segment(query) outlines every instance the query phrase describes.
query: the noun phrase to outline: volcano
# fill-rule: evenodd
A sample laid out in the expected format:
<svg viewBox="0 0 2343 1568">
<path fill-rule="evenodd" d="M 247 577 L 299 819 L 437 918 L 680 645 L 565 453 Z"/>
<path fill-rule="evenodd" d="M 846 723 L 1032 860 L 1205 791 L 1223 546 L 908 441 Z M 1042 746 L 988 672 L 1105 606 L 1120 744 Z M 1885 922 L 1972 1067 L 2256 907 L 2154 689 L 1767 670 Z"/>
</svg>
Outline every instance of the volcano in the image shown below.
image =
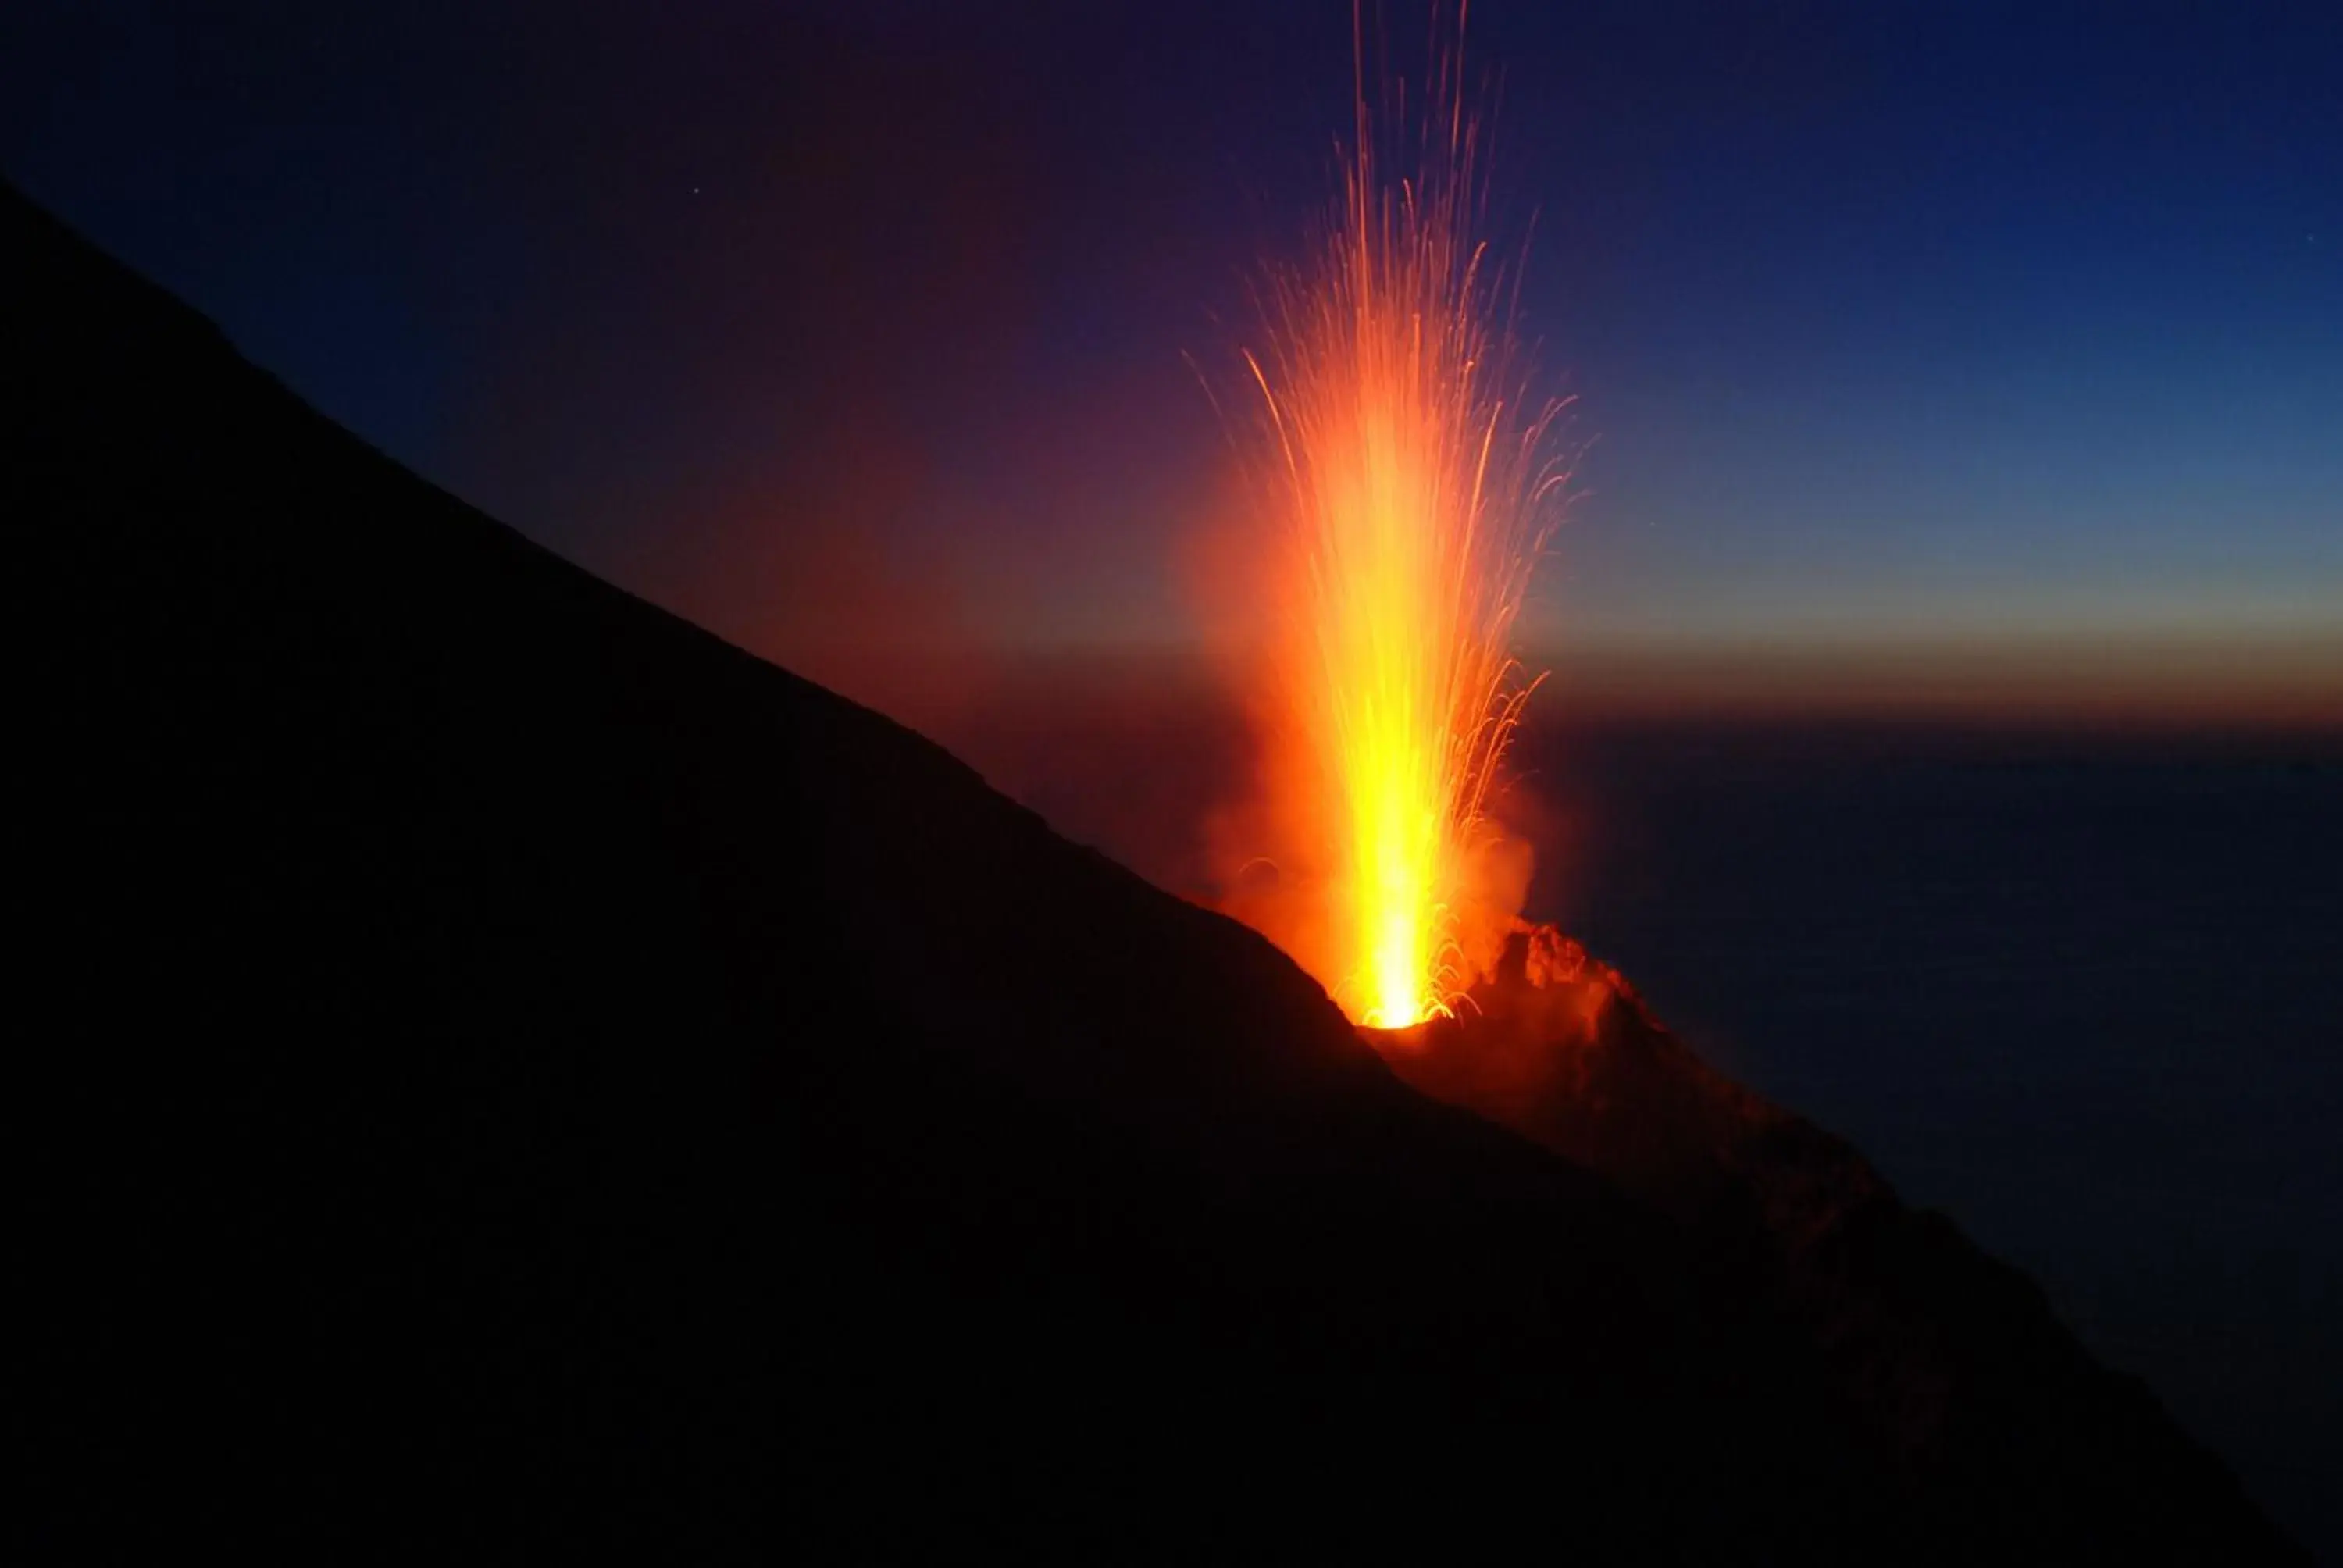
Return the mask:
<svg viewBox="0 0 2343 1568">
<path fill-rule="evenodd" d="M 15 699 L 17 1025 L 36 1161 L 25 1288 L 40 1309 L 41 1495 L 93 1529 L 128 1516 L 349 1553 L 400 1538 L 779 1548 L 936 1527 L 970 1543 L 1145 1493 L 1130 1530 L 1221 1517 L 1230 1496 L 1207 1473 L 1250 1472 L 1249 1505 L 1353 1532 L 1386 1503 L 1295 1497 L 1298 1459 L 1338 1451 L 1401 1458 L 1453 1549 L 1493 1544 L 1523 1521 L 1567 1550 L 1897 1560 L 2157 1555 L 2288 1562 L 2293 1552 L 2137 1383 L 2093 1363 L 2026 1282 L 1897 1198 L 1848 1147 L 1709 1071 L 1646 1012 L 1627 983 L 1553 932 L 1524 932 L 1466 1015 L 1374 1047 L 1266 940 L 1069 842 L 923 739 L 588 577 L 385 458 L 239 357 L 216 329 L 10 192 L 0 195 L 12 417 L 1 433 L 23 632 Z M 983 1514 L 942 1513 L 940 1487 L 999 1481 Z"/>
</svg>

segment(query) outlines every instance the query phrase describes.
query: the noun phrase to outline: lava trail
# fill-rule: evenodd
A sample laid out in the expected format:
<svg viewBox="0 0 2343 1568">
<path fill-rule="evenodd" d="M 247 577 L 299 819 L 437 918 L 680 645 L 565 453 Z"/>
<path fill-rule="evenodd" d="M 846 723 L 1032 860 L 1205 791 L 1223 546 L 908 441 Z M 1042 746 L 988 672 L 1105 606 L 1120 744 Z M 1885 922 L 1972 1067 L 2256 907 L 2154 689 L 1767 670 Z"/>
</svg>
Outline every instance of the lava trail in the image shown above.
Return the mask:
<svg viewBox="0 0 2343 1568">
<path fill-rule="evenodd" d="M 1479 232 L 1485 207 L 1478 124 L 1463 109 L 1461 43 L 1438 56 L 1423 109 L 1371 112 L 1354 11 L 1358 76 L 1353 143 L 1341 160 L 1341 191 L 1304 264 L 1269 271 L 1260 290 L 1262 342 L 1244 352 L 1252 418 L 1242 434 L 1264 550 L 1256 602 L 1267 613 L 1252 678 L 1268 749 L 1270 804 L 1289 839 L 1274 856 L 1310 911 L 1255 920 L 1319 976 L 1356 1022 L 1393 1030 L 1445 1011 L 1473 979 L 1487 922 L 1513 913 L 1493 910 L 1483 863 L 1494 835 L 1485 811 L 1509 737 L 1533 686 L 1509 654 L 1510 635 L 1536 558 L 1557 517 L 1567 472 L 1551 440 L 1562 404 L 1530 400 L 1513 330 L 1510 283 Z"/>
</svg>

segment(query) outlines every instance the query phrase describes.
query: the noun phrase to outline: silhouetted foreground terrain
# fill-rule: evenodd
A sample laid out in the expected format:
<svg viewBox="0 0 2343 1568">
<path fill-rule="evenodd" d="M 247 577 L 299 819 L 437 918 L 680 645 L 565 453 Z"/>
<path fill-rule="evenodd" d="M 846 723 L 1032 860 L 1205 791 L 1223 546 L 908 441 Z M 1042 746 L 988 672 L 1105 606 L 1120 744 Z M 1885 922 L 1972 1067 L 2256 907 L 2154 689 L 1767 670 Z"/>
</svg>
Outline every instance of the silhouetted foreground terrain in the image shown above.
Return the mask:
<svg viewBox="0 0 2343 1568">
<path fill-rule="evenodd" d="M 1134 1543 L 1212 1505 L 1180 1456 L 1226 1459 L 1306 1420 L 1439 1470 L 1468 1430 L 1505 1417 L 1509 1479 L 1457 1493 L 1449 1547 L 1525 1517 L 1569 1550 L 1906 1560 L 1936 1556 L 2288 1558 L 2286 1546 L 2137 1387 L 2090 1365 L 2026 1284 L 1891 1195 L 1844 1147 L 1707 1074 L 1594 970 L 1529 990 L 1407 1064 L 1424 1086 L 1513 1122 L 1526 1139 L 1412 1091 L 1264 941 L 1066 842 L 928 742 L 588 578 L 373 453 L 240 360 L 204 320 L 106 262 L 11 194 L 0 200 L 12 402 L 5 465 L 21 600 L 36 600 L 17 717 L 23 1042 L 57 1081 L 33 1097 L 38 1370 L 65 1401 L 44 1467 L 96 1521 L 186 1487 L 168 1516 L 190 1533 L 294 1531 L 365 1546 L 408 1531 L 792 1543 L 917 1521 L 931 1479 L 994 1468 L 1096 1502 L 1045 1456 L 1076 1449 L 1175 1499 L 1169 1513 L 1128 1516 Z"/>
</svg>

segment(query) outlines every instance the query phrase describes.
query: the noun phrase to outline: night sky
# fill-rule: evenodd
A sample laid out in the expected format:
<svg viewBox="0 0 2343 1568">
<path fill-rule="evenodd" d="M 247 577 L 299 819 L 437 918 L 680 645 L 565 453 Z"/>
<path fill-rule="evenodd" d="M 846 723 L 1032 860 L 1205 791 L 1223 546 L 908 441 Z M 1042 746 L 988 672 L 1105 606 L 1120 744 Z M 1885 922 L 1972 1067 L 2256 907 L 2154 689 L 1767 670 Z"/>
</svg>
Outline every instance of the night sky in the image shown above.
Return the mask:
<svg viewBox="0 0 2343 1568">
<path fill-rule="evenodd" d="M 248 355 L 388 452 L 562 553 L 759 651 L 823 671 L 849 644 L 917 670 L 1028 650 L 1180 649 L 1193 634 L 1180 561 L 1198 523 L 1226 504 L 1227 440 L 1196 374 L 1247 336 L 1244 280 L 1262 258 L 1298 256 L 1349 121 L 1351 22 L 1346 0 L 1271 5 L 653 4 L 142 5 L 15 0 L 0 21 L 0 166 L 32 196 L 214 317 Z M 1893 705 L 1966 692 L 2035 705 L 2118 695 L 2134 708 L 2343 718 L 2343 15 L 2331 5 L 1584 5 L 1476 0 L 1467 52 L 1494 108 L 1496 236 L 1529 249 L 1521 307 L 1553 390 L 1577 394 L 1582 491 L 1523 628 L 1534 652 L 1618 695 L 1751 691 L 1825 703 L 1856 687 Z M 1387 0 L 1384 28 L 1403 70 L 1420 71 L 1423 11 Z"/>
</svg>

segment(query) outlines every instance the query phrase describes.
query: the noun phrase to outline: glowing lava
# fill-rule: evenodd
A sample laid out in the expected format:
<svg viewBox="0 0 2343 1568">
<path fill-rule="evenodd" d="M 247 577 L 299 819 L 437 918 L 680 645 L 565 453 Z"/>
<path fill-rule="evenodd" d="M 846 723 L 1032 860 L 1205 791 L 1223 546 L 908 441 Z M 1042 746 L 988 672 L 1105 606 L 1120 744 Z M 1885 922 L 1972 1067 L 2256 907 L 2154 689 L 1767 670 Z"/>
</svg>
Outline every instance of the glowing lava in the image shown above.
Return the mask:
<svg viewBox="0 0 2343 1568">
<path fill-rule="evenodd" d="M 1362 89 L 1340 199 L 1310 265 L 1271 274 L 1262 295 L 1265 347 L 1244 355 L 1258 391 L 1257 493 L 1274 542 L 1265 582 L 1272 620 L 1262 684 L 1282 759 L 1273 773 L 1284 819 L 1316 824 L 1314 952 L 1297 951 L 1359 1023 L 1396 1030 L 1444 1011 L 1473 978 L 1460 930 L 1476 898 L 1488 791 L 1528 690 L 1507 650 L 1512 626 L 1566 474 L 1547 451 L 1558 403 L 1523 412 L 1500 277 L 1474 228 L 1476 126 L 1460 108 L 1455 55 L 1442 65 L 1417 146 L 1385 168 Z"/>
</svg>

